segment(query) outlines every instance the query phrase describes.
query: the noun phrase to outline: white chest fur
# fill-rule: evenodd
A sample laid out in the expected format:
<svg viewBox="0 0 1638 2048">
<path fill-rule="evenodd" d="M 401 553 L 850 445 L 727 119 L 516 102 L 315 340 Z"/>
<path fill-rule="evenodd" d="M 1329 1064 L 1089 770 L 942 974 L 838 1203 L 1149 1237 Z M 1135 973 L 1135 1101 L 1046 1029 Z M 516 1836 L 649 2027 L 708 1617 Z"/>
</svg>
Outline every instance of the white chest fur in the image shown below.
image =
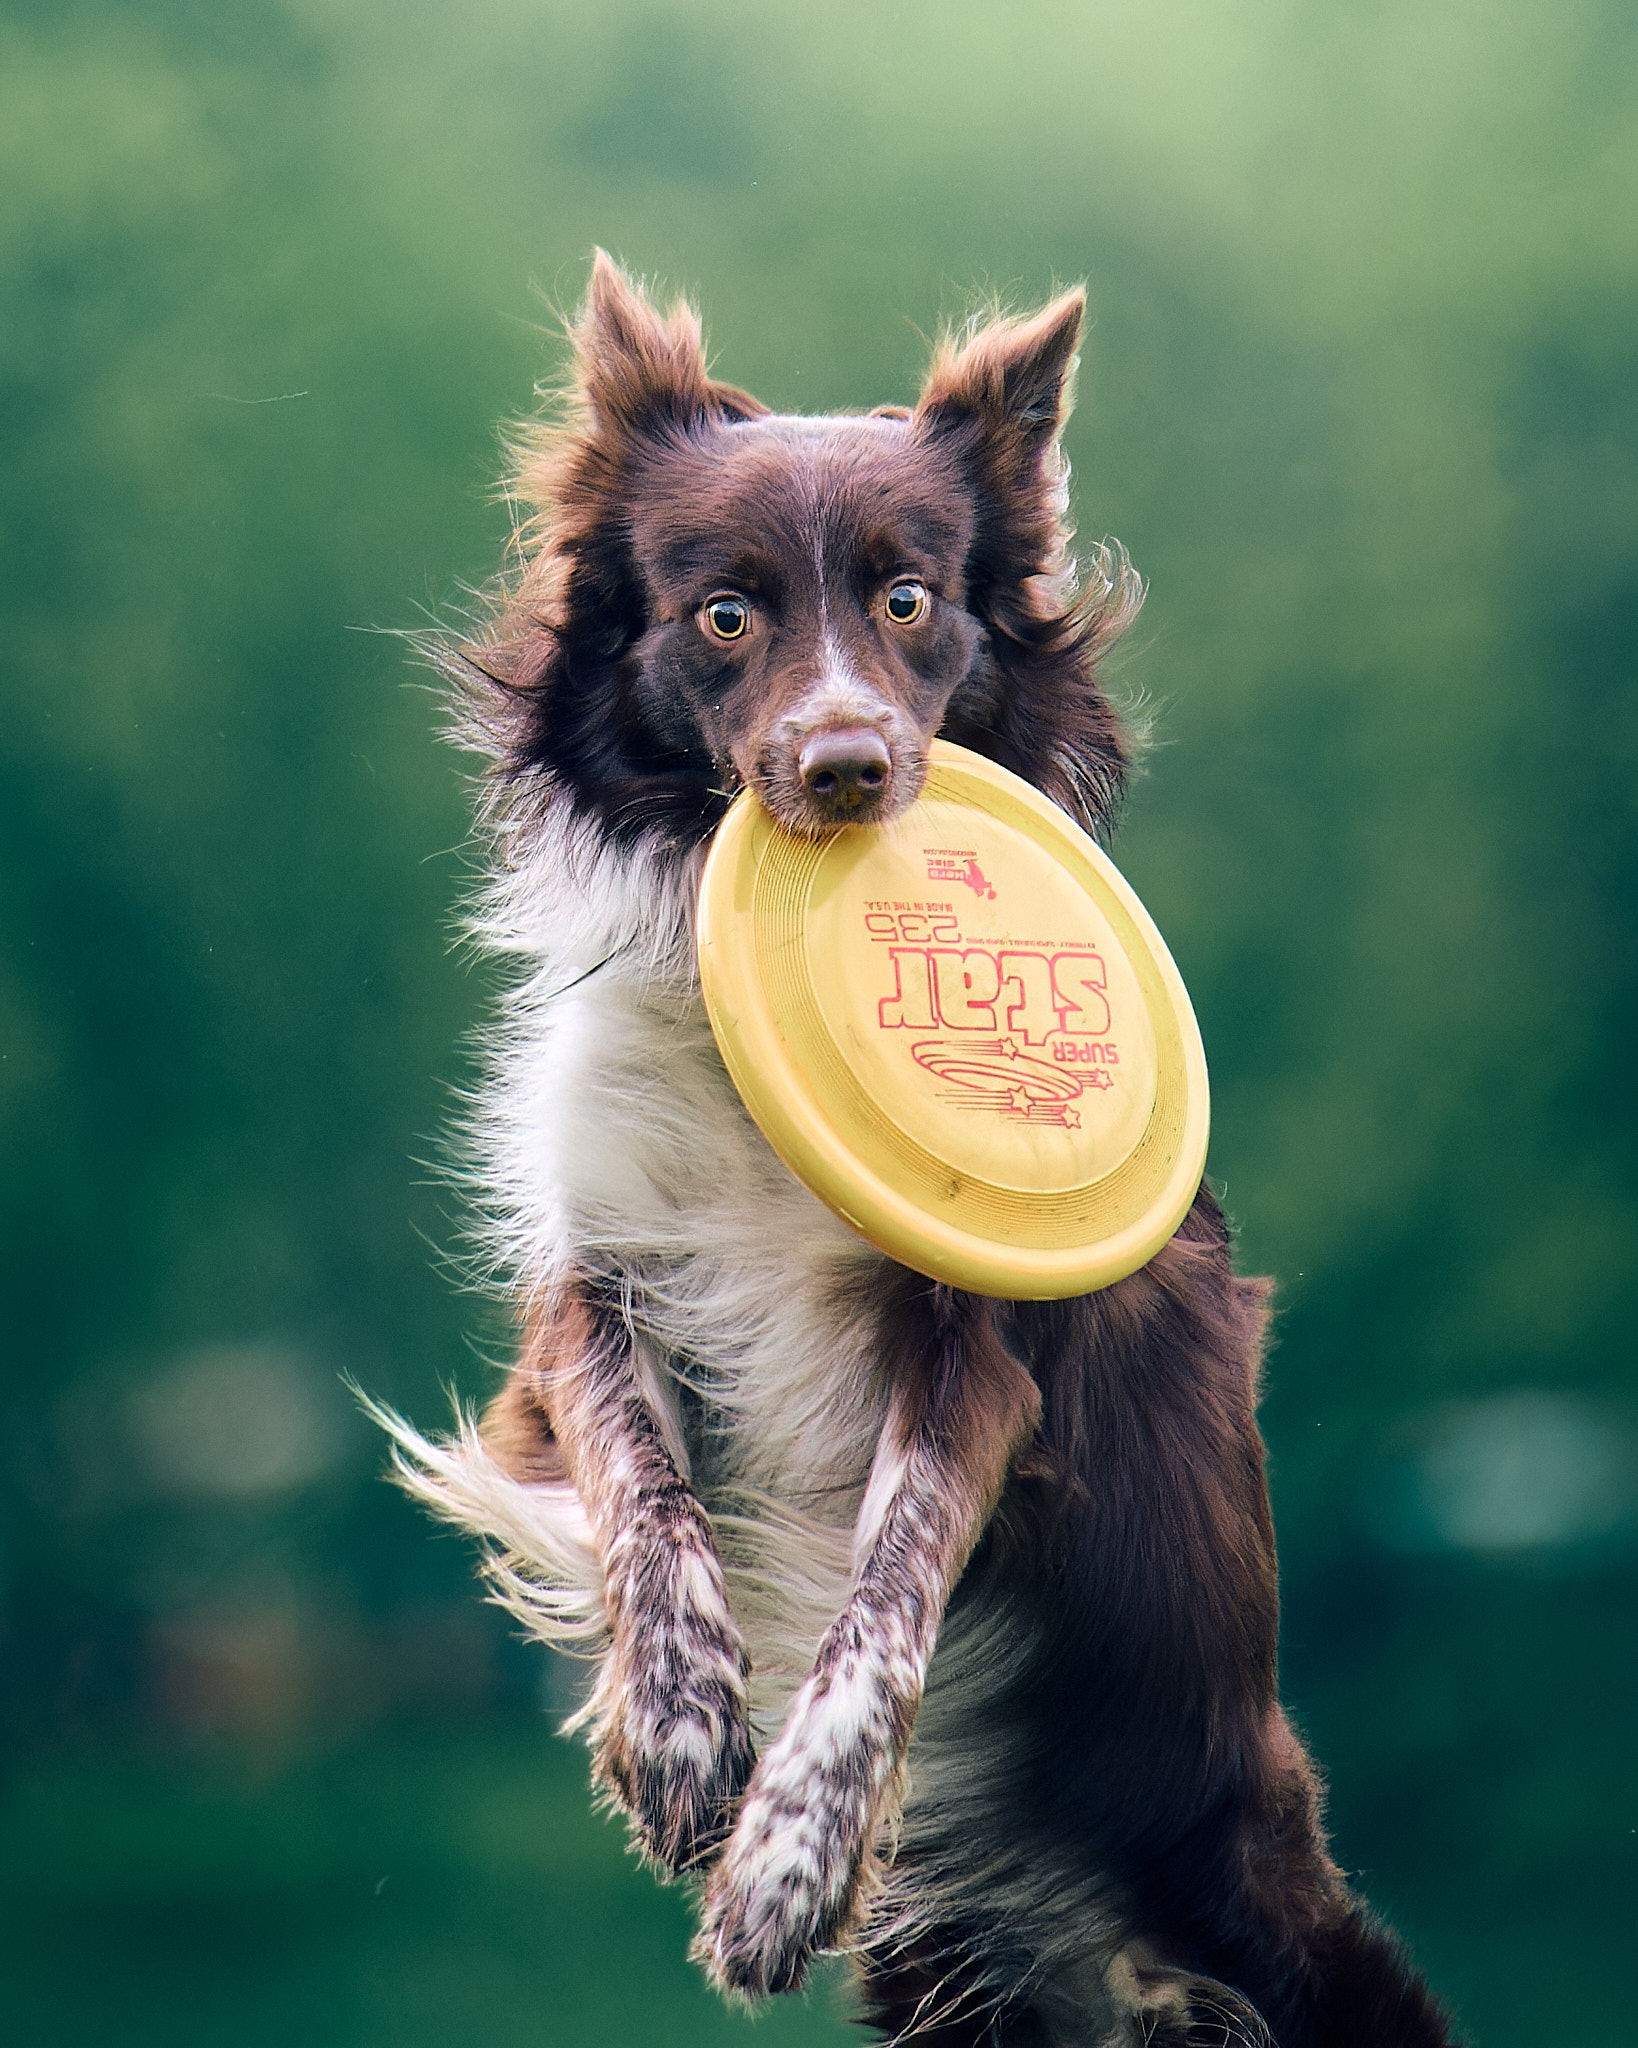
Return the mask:
<svg viewBox="0 0 1638 2048">
<path fill-rule="evenodd" d="M 597 835 L 561 820 L 492 891 L 478 934 L 520 974 L 491 1039 L 490 1079 L 471 1120 L 471 1173 L 496 1278 L 528 1294 L 585 1273 L 620 1286 L 648 1394 L 674 1455 L 712 1519 L 729 1599 L 752 1661 L 750 1707 L 758 1751 L 771 1744 L 854 1580 L 856 1526 L 888 1403 L 877 1330 L 886 1262 L 794 1180 L 751 1123 L 720 1061 L 698 991 L 691 920 L 698 866 L 613 850 Z M 1096 1877 L 1035 1854 L 972 1856 L 974 1841 L 1011 1839 L 996 1820 L 986 1701 L 1004 1689 L 1019 1654 L 1001 1615 L 986 1607 L 960 1617 L 936 1657 L 909 1761 L 912 1790 L 899 1826 L 910 1857 L 891 1874 L 871 1938 L 906 1938 L 954 1906 L 975 1926 L 993 1920 L 1014 1947 L 1028 1926 L 1029 1973 L 1043 1981 L 1102 1975 L 1114 1938 Z M 404 1483 L 438 1513 L 485 1537 L 496 1594 L 542 1642 L 584 1652 L 606 1648 L 602 1563 L 580 1500 L 569 1483 L 524 1484 L 500 1468 L 469 1419 L 455 1438 L 436 1443 L 382 1412 L 399 1443 Z M 1054 2042 L 1105 2041 L 1082 1989 Z"/>
<path fill-rule="evenodd" d="M 473 1122 L 474 1166 L 496 1271 L 531 1293 L 587 1272 L 620 1285 L 667 1436 L 719 1528 L 734 1607 L 769 1678 L 762 1704 L 773 1710 L 845 1597 L 853 1529 L 886 1405 L 875 1332 L 883 1259 L 821 1205 L 778 1160 L 746 1114 L 719 1057 L 698 989 L 691 918 L 698 862 L 665 866 L 651 851 L 623 852 L 565 822 L 497 887 L 479 930 L 486 943 L 524 969 L 492 1040 L 492 1077 Z"/>
</svg>

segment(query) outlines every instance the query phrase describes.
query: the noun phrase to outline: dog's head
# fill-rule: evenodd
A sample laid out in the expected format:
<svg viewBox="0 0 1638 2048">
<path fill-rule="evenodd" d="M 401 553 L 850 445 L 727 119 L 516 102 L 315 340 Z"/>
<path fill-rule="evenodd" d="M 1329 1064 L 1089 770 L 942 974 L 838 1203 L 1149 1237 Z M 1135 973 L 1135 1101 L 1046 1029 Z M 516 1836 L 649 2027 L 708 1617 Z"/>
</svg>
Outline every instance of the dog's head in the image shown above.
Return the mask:
<svg viewBox="0 0 1638 2048">
<path fill-rule="evenodd" d="M 1058 448 L 1084 302 L 1075 291 L 1026 320 L 998 319 L 940 347 L 918 405 L 864 416 L 780 417 L 707 374 L 697 318 L 681 304 L 663 316 L 600 254 L 573 337 L 576 374 L 564 418 L 530 436 L 517 488 L 537 514 L 522 536 L 525 566 L 490 642 L 461 652 L 502 778 L 565 793 L 613 830 L 703 837 L 742 783 L 787 827 L 807 834 L 894 818 L 922 791 L 932 736 L 940 732 L 1015 769 L 1095 826 L 1105 824 L 1125 763 L 1117 724 L 1093 677 L 1097 655 L 1134 611 L 1140 591 L 1118 551 L 1101 550 L 1089 589 L 1077 592 L 1065 521 L 1065 468 Z"/>
</svg>

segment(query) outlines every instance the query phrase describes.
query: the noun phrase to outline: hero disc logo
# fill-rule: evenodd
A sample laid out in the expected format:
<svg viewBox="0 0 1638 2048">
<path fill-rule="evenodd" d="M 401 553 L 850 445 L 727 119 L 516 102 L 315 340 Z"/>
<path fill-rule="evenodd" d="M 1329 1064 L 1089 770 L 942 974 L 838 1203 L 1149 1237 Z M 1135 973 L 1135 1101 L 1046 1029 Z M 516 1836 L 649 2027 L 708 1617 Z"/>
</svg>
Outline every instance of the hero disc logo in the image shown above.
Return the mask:
<svg viewBox="0 0 1638 2048">
<path fill-rule="evenodd" d="M 929 882 L 954 883 L 970 888 L 977 897 L 993 901 L 997 895 L 995 889 L 984 875 L 974 850 L 969 849 L 923 849 L 927 867 L 927 874 Z"/>
<path fill-rule="evenodd" d="M 1107 1091 L 1115 1087 L 1118 1061 L 1104 960 L 1091 948 L 1055 948 L 963 943 L 958 919 L 949 904 L 871 905 L 864 920 L 872 938 L 880 944 L 889 990 L 878 1002 L 879 1029 L 941 1035 L 912 1037 L 909 1049 L 916 1063 L 943 1083 L 943 1098 L 958 1107 L 1067 1128 L 1079 1127 L 1078 1099 L 1088 1090 Z"/>
</svg>

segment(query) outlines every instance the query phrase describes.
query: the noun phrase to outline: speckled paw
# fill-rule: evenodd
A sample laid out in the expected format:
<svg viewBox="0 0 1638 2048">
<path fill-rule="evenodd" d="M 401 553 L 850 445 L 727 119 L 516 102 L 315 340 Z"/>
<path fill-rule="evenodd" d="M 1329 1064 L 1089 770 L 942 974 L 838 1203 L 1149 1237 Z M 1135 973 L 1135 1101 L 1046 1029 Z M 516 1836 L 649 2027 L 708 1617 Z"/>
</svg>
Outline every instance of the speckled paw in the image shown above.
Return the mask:
<svg viewBox="0 0 1638 2048">
<path fill-rule="evenodd" d="M 822 1806 L 815 1812 L 793 1811 L 753 1789 L 709 1886 L 694 1954 L 721 1988 L 753 1997 L 794 1990 L 800 1986 L 813 1953 L 832 1945 L 851 1918 L 860 1861 L 848 1830 L 839 1830 Z"/>
</svg>

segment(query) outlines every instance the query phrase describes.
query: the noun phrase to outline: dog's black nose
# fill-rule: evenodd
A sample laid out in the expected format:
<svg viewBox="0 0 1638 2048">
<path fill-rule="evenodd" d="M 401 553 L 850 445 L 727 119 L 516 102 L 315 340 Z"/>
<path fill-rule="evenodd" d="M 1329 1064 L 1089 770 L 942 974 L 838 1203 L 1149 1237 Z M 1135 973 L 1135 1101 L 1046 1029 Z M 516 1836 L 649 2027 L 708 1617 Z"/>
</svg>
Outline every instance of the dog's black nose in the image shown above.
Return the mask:
<svg viewBox="0 0 1638 2048">
<path fill-rule="evenodd" d="M 813 735 L 802 747 L 798 767 L 805 790 L 837 813 L 853 810 L 873 801 L 886 790 L 891 771 L 891 754 L 880 732 L 867 728 L 826 729 Z"/>
</svg>

